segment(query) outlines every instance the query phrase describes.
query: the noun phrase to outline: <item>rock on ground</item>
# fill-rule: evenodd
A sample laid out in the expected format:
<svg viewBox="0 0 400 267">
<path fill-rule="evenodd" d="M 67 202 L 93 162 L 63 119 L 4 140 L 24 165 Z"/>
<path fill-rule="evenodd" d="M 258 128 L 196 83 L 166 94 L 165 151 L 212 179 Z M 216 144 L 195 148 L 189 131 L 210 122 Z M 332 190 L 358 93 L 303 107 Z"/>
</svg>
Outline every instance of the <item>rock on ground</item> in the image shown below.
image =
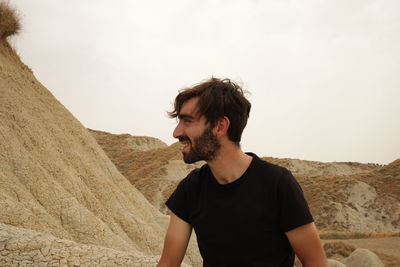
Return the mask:
<svg viewBox="0 0 400 267">
<path fill-rule="evenodd" d="M 383 267 L 385 266 L 376 254 L 371 251 L 367 249 L 364 249 L 358 248 L 347 258 L 343 260 L 347 267 Z"/>
<path fill-rule="evenodd" d="M 328 263 L 329 267 L 347 267 L 346 265 L 336 260 L 330 259 L 328 259 Z"/>
</svg>

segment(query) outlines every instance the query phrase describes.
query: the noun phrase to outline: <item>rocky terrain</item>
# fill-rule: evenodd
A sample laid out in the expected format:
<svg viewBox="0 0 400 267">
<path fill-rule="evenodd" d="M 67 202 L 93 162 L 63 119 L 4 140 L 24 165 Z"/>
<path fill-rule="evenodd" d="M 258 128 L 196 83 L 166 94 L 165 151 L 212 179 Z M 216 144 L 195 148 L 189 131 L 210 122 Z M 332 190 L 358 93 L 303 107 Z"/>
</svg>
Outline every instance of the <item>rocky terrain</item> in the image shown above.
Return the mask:
<svg viewBox="0 0 400 267">
<path fill-rule="evenodd" d="M 330 230 L 337 231 L 362 232 L 400 232 L 400 160 L 396 160 L 388 165 L 364 164 L 350 162 L 334 163 L 326 163 L 288 159 L 263 158 L 266 160 L 290 169 L 299 181 L 304 191 L 319 228 L 326 231 Z"/>
</svg>

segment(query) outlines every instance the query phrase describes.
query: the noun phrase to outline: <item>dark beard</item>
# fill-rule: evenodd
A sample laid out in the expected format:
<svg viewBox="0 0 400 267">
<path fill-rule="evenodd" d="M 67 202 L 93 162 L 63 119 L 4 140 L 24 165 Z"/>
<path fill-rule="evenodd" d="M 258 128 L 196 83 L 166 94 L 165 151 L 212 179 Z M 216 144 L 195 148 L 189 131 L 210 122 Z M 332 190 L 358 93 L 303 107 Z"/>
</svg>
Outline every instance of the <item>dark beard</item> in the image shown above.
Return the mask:
<svg viewBox="0 0 400 267">
<path fill-rule="evenodd" d="M 221 146 L 220 142 L 218 140 L 214 135 L 212 131 L 211 127 L 207 127 L 201 135 L 193 140 L 190 145 L 190 149 L 188 153 L 183 153 L 183 159 L 185 163 L 189 164 L 194 163 L 201 160 L 208 161 L 213 160 L 216 156 Z"/>
</svg>

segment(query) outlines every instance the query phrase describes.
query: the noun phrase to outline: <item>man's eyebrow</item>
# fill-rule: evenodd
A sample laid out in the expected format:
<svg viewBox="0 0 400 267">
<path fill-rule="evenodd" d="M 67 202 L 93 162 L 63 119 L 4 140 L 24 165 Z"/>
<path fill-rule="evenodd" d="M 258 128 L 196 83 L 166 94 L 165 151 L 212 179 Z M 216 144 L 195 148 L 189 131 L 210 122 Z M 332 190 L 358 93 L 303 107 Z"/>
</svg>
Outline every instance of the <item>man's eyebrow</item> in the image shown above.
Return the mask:
<svg viewBox="0 0 400 267">
<path fill-rule="evenodd" d="M 178 117 L 179 120 L 189 119 L 193 120 L 195 118 L 193 116 L 186 114 L 179 114 Z"/>
</svg>

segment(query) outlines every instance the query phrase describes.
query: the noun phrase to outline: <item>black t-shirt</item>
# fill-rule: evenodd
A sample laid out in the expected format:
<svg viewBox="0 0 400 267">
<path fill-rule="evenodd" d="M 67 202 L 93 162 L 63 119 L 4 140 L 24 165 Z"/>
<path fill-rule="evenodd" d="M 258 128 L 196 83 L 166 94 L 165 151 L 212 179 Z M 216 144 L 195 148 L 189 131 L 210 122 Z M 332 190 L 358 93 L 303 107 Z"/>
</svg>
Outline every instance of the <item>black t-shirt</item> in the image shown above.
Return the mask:
<svg viewBox="0 0 400 267">
<path fill-rule="evenodd" d="M 175 191 L 165 203 L 173 213 L 194 227 L 200 252 L 204 261 L 204 266 L 288 266 L 293 267 L 294 253 L 284 233 L 295 228 L 313 222 L 312 217 L 300 186 L 290 172 L 286 169 L 262 160 L 255 155 L 249 153 L 253 158 L 250 165 L 243 175 L 232 183 L 224 184 L 219 184 L 207 164 L 193 171 L 179 183 Z"/>
</svg>

